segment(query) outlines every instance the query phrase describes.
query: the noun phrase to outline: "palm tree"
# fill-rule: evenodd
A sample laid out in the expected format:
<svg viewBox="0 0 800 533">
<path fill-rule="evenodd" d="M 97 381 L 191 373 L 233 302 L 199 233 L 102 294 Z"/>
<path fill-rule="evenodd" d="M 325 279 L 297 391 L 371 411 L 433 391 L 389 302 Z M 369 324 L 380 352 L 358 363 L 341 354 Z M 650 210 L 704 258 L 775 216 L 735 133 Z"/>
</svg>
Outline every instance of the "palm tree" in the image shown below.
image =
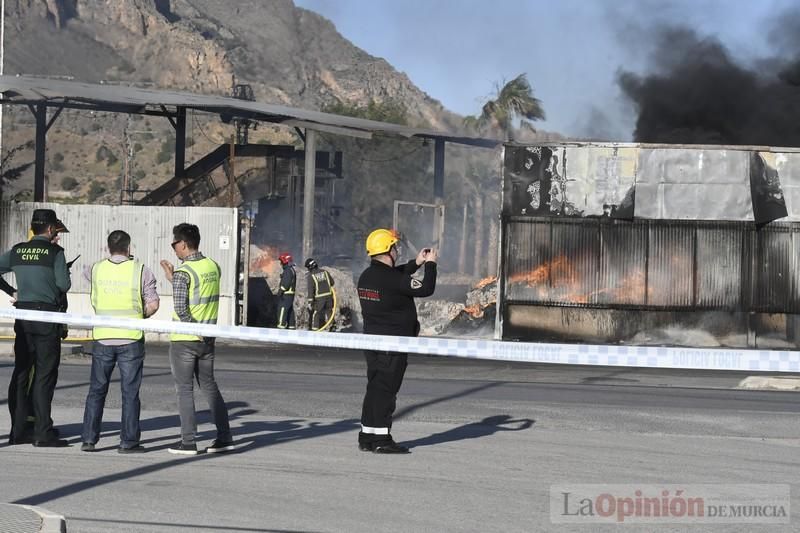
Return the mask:
<svg viewBox="0 0 800 533">
<path fill-rule="evenodd" d="M 540 100 L 533 95 L 533 90 L 524 72 L 501 87 L 497 84 L 495 97 L 485 103 L 479 116 L 469 116 L 464 119 L 465 128 L 478 129 L 487 126 L 500 130 L 509 141 L 514 139 L 515 124 L 518 120 L 521 127 L 535 131 L 532 122 L 546 118 Z"/>
</svg>

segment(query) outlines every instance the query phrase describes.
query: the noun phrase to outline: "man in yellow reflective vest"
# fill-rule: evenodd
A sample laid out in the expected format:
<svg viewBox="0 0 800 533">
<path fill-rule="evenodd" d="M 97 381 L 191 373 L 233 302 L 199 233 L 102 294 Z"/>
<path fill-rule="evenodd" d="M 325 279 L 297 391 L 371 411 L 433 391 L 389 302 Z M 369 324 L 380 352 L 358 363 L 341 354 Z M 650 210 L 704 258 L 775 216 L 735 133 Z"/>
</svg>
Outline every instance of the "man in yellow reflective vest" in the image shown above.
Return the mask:
<svg viewBox="0 0 800 533">
<path fill-rule="evenodd" d="M 217 432 L 217 437 L 205 451 L 210 454 L 234 450 L 227 409 L 214 377 L 215 338 L 183 334 L 171 334 L 170 359 L 172 374 L 175 381 L 181 425 L 181 440 L 167 449 L 171 453 L 181 455 L 196 455 L 198 451 L 196 443 L 197 430 L 193 383 L 195 377 L 206 398 Z M 167 278 L 173 285 L 174 312 L 172 320 L 193 323 L 216 324 L 218 316 L 221 272 L 218 264 L 198 251 L 200 242 L 199 228 L 194 224 L 182 223 L 173 228 L 172 248 L 182 263 L 177 269 L 168 261 L 162 259 L 161 264 Z"/>
<path fill-rule="evenodd" d="M 139 393 L 142 380 L 145 351 L 143 330 L 95 327 L 93 331 L 93 345 L 90 387 L 86 400 L 83 423 L 81 451 L 93 452 L 100 436 L 102 416 L 111 376 L 115 367 L 119 368 L 122 402 L 122 410 L 119 453 L 140 453 L 146 450 L 140 443 L 140 402 Z M 148 318 L 158 310 L 160 302 L 157 292 L 155 276 L 149 268 L 133 258 L 130 253 L 131 236 L 120 229 L 110 233 L 107 239 L 109 257 L 94 264 L 91 269 L 91 303 L 97 315 L 121 318 Z"/>
</svg>

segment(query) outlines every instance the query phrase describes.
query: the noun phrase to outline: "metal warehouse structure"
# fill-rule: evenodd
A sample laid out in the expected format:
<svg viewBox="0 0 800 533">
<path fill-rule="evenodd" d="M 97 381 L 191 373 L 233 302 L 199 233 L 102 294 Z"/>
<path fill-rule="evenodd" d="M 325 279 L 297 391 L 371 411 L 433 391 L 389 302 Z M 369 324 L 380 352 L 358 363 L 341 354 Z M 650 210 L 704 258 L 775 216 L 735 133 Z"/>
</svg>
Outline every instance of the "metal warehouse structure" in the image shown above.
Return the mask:
<svg viewBox="0 0 800 533">
<path fill-rule="evenodd" d="M 693 146 L 581 143 L 505 146 L 502 228 L 503 236 L 499 304 L 501 335 L 506 338 L 539 338 L 598 342 L 659 342 L 657 332 L 672 328 L 703 330 L 723 345 L 755 347 L 779 340 L 795 340 L 795 314 L 800 314 L 800 149 L 738 146 Z M 660 342 L 670 344 L 674 339 L 663 337 Z"/>
<path fill-rule="evenodd" d="M 26 105 L 35 117 L 36 139 L 34 182 L 34 201 L 46 201 L 47 179 L 44 171 L 47 131 L 54 123 L 63 109 L 75 109 L 165 117 L 176 130 L 174 178 L 169 182 L 172 188 L 186 187 L 187 176 L 185 163 L 186 117 L 187 109 L 223 115 L 229 120 L 243 119 L 283 125 L 297 129 L 305 143 L 305 163 L 303 217 L 303 255 L 307 257 L 313 253 L 314 184 L 316 159 L 316 131 L 369 139 L 374 135 L 428 139 L 434 142 L 434 195 L 440 204 L 444 196 L 445 147 L 446 142 L 489 148 L 499 145 L 498 140 L 453 135 L 441 132 L 398 125 L 228 97 L 96 84 L 31 77 L 0 75 L 0 104 Z M 240 145 L 235 150 L 247 150 L 249 145 Z"/>
</svg>

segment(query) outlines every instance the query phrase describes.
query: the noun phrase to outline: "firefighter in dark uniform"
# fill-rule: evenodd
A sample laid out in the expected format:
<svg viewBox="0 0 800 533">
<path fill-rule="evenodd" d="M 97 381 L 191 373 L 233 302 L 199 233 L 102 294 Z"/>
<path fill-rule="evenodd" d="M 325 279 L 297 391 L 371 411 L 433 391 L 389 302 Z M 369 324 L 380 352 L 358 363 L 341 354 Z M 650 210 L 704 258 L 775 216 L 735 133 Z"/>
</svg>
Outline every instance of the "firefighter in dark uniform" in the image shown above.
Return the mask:
<svg viewBox="0 0 800 533">
<path fill-rule="evenodd" d="M 280 280 L 278 295 L 279 299 L 278 322 L 278 328 L 283 329 L 295 329 L 294 299 L 296 286 L 296 272 L 294 268 L 293 257 L 289 252 L 280 253 L 279 260 L 283 269 Z"/>
<path fill-rule="evenodd" d="M 431 296 L 435 289 L 437 270 L 436 262 L 437 252 L 431 248 L 422 249 L 417 258 L 397 267 L 399 235 L 393 230 L 377 229 L 370 234 L 366 241 L 367 254 L 371 257 L 371 264 L 361 275 L 358 282 L 358 293 L 363 315 L 365 334 L 416 337 L 420 330 L 414 298 Z M 401 386 L 407 364 L 407 354 L 402 354 L 378 351 L 365 351 L 368 383 L 362 409 L 361 428 L 358 438 L 359 450 L 380 453 L 409 453 L 408 448 L 395 443 L 391 435 L 392 417 L 396 404 L 396 396 Z M 411 276 L 424 264 L 424 278 L 420 280 Z"/>
<path fill-rule="evenodd" d="M 329 330 L 331 326 L 329 323 L 333 310 L 333 290 L 334 282 L 329 273 L 325 270 L 320 268 L 315 259 L 310 258 L 305 261 L 305 266 L 308 270 L 308 290 L 307 294 L 308 302 L 308 309 L 310 314 L 309 323 L 310 330 L 319 331 L 324 327 Z"/>
<path fill-rule="evenodd" d="M 49 447 L 62 447 L 68 445 L 67 441 L 59 438 L 54 430 L 51 416 L 51 404 L 57 380 L 60 359 L 62 326 L 58 324 L 23 320 L 20 325 L 28 349 L 15 353 L 15 367 L 12 379 L 16 380 L 16 406 L 11 435 L 9 439 L 9 444 L 19 444 L 31 441 L 24 435 L 24 422 L 27 418 L 28 410 L 25 399 L 31 367 L 34 371 L 32 390 L 33 409 L 36 418 L 33 442 L 34 446 Z M 52 209 L 36 209 L 30 222 L 34 237 L 27 242 L 17 244 L 9 251 L 0 256 L 0 274 L 14 271 L 18 286 L 16 308 L 57 312 L 61 307 L 62 296 L 68 291 L 71 285 L 69 273 L 63 249 L 52 241 L 56 236 L 61 223 Z"/>
</svg>

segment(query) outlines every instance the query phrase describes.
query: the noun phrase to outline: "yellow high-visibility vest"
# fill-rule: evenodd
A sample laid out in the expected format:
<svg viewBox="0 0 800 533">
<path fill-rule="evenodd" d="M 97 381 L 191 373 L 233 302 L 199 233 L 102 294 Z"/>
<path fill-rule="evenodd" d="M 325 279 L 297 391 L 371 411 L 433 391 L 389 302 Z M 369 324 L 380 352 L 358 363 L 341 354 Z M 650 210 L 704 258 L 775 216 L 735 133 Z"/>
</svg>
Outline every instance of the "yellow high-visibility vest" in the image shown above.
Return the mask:
<svg viewBox="0 0 800 533">
<path fill-rule="evenodd" d="M 214 261 L 208 258 L 185 262 L 174 272 L 185 272 L 189 278 L 188 290 L 189 302 L 189 313 L 196 322 L 207 324 L 216 324 L 218 316 L 220 287 L 220 268 Z M 201 337 L 193 335 L 179 334 L 170 334 L 170 340 L 175 341 L 200 341 Z M 173 310 L 173 321 L 180 321 L 178 315 Z"/>
<path fill-rule="evenodd" d="M 141 286 L 144 265 L 136 260 L 126 260 L 118 264 L 106 259 L 94 264 L 92 268 L 91 303 L 97 315 L 125 318 L 144 318 L 144 307 Z M 94 327 L 93 332 L 94 340 L 113 339 L 122 339 L 139 340 L 143 338 L 143 331 L 103 327 Z"/>
</svg>

